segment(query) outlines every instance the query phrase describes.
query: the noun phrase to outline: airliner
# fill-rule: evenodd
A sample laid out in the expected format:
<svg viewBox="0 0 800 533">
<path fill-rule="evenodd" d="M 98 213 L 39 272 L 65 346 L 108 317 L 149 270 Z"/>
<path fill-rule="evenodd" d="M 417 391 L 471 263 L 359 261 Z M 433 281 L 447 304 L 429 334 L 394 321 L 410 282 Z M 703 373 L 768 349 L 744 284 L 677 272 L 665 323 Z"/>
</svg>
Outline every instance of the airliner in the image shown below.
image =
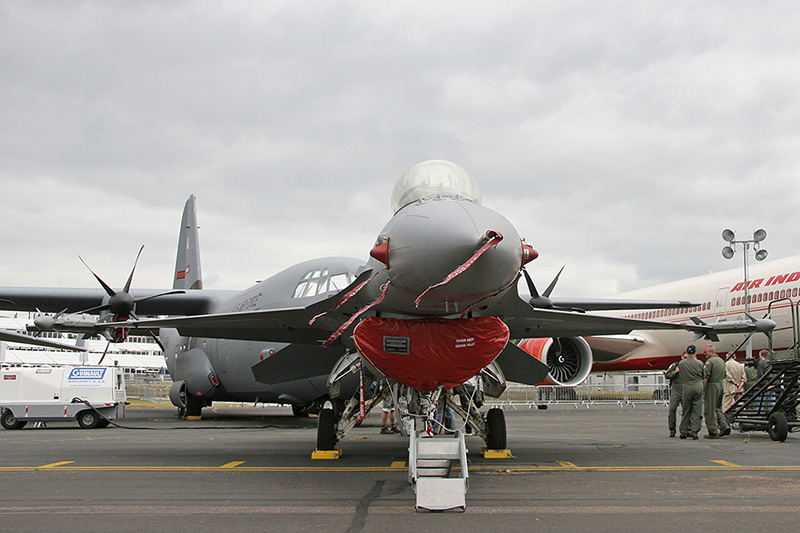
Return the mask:
<svg viewBox="0 0 800 533">
<path fill-rule="evenodd" d="M 746 291 L 742 268 L 733 269 L 621 293 L 616 298 L 628 300 L 666 298 L 690 301 L 699 305 L 686 307 L 604 312 L 610 316 L 639 320 L 654 320 L 673 324 L 690 323 L 696 320 L 717 325 L 716 333 L 723 333 L 725 323 L 741 323 L 751 319 L 770 319 L 776 323 L 769 335 L 756 332 L 751 338 L 753 352 L 770 347 L 770 338 L 777 357 L 786 356 L 797 343 L 798 296 L 800 292 L 800 255 L 784 259 L 755 264 L 750 267 Z M 592 372 L 662 370 L 678 359 L 690 343 L 701 345 L 711 342 L 691 332 L 678 330 L 634 330 L 628 334 L 584 337 L 585 345 L 568 338 L 560 339 L 559 358 L 552 357 L 555 341 L 551 339 L 525 339 L 520 344 L 522 348 L 541 359 L 541 353 L 550 353 L 546 360 L 550 369 L 549 382 L 558 385 L 578 385 Z M 746 359 L 745 334 L 710 335 L 718 353 L 733 352 L 738 361 Z M 568 305 L 568 301 L 553 298 L 554 305 Z"/>
</svg>

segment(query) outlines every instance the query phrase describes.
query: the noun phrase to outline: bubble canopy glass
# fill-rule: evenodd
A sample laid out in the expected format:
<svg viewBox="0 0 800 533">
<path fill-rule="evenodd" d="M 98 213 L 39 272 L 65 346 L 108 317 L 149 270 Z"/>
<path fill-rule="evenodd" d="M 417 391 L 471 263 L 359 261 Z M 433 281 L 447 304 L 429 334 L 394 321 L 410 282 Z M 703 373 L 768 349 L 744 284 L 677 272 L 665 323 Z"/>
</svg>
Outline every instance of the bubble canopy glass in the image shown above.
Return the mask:
<svg viewBox="0 0 800 533">
<path fill-rule="evenodd" d="M 408 169 L 397 181 L 392 196 L 392 207 L 394 214 L 407 205 L 420 199 L 435 195 L 448 196 L 458 196 L 477 204 L 481 204 L 480 190 L 474 178 L 461 167 L 451 162 L 444 160 L 428 160 L 417 164 Z"/>
</svg>

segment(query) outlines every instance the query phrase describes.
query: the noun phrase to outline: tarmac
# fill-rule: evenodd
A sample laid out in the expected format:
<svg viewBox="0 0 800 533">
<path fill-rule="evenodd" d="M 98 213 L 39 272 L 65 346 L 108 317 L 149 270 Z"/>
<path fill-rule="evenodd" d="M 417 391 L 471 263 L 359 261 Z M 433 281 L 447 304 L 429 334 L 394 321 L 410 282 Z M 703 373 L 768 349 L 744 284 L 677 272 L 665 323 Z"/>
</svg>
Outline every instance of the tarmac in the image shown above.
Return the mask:
<svg viewBox="0 0 800 533">
<path fill-rule="evenodd" d="M 538 531 L 670 531 L 679 530 L 750 531 L 759 527 L 793 530 L 800 512 L 800 434 L 791 433 L 785 443 L 774 443 L 765 432 L 735 433 L 720 440 L 668 438 L 665 405 L 555 405 L 544 411 L 523 407 L 505 409 L 512 459 L 485 459 L 480 455 L 481 439 L 469 437 L 470 478 L 466 512 L 414 512 L 415 495 L 407 480 L 407 437 L 379 434 L 379 415 L 373 415 L 339 444 L 343 457 L 332 461 L 311 460 L 316 438 L 316 418 L 293 418 L 288 407 L 217 407 L 205 409 L 202 421 L 179 421 L 173 408 L 129 408 L 119 426 L 84 431 L 74 422 L 47 423 L 47 427 L 0 431 L 0 531 L 306 531 L 322 529 L 337 532 L 412 530 L 416 531 Z"/>
</svg>

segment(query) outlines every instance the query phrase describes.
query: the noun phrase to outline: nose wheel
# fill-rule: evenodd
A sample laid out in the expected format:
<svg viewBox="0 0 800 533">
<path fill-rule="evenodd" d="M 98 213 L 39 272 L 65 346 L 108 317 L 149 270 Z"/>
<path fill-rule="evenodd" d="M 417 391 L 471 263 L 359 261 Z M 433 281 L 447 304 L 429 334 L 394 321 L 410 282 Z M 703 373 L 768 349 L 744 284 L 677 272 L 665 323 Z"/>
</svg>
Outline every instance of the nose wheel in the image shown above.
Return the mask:
<svg viewBox="0 0 800 533">
<path fill-rule="evenodd" d="M 487 437 L 486 441 L 488 449 L 493 450 L 503 450 L 507 448 L 507 439 L 506 424 L 504 414 L 501 408 L 491 408 L 487 413 L 486 417 L 487 433 Z"/>
</svg>

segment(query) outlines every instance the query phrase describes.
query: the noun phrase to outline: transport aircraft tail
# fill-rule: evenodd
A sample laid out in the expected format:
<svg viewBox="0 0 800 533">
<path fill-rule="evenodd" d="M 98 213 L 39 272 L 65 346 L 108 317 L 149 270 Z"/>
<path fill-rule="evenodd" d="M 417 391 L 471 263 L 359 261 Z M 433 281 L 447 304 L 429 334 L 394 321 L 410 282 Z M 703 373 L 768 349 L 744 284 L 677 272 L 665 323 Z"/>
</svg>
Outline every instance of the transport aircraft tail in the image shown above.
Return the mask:
<svg viewBox="0 0 800 533">
<path fill-rule="evenodd" d="M 173 289 L 203 289 L 199 246 L 198 227 L 196 213 L 195 195 L 190 195 L 185 205 L 182 218 L 178 243 Z"/>
</svg>

